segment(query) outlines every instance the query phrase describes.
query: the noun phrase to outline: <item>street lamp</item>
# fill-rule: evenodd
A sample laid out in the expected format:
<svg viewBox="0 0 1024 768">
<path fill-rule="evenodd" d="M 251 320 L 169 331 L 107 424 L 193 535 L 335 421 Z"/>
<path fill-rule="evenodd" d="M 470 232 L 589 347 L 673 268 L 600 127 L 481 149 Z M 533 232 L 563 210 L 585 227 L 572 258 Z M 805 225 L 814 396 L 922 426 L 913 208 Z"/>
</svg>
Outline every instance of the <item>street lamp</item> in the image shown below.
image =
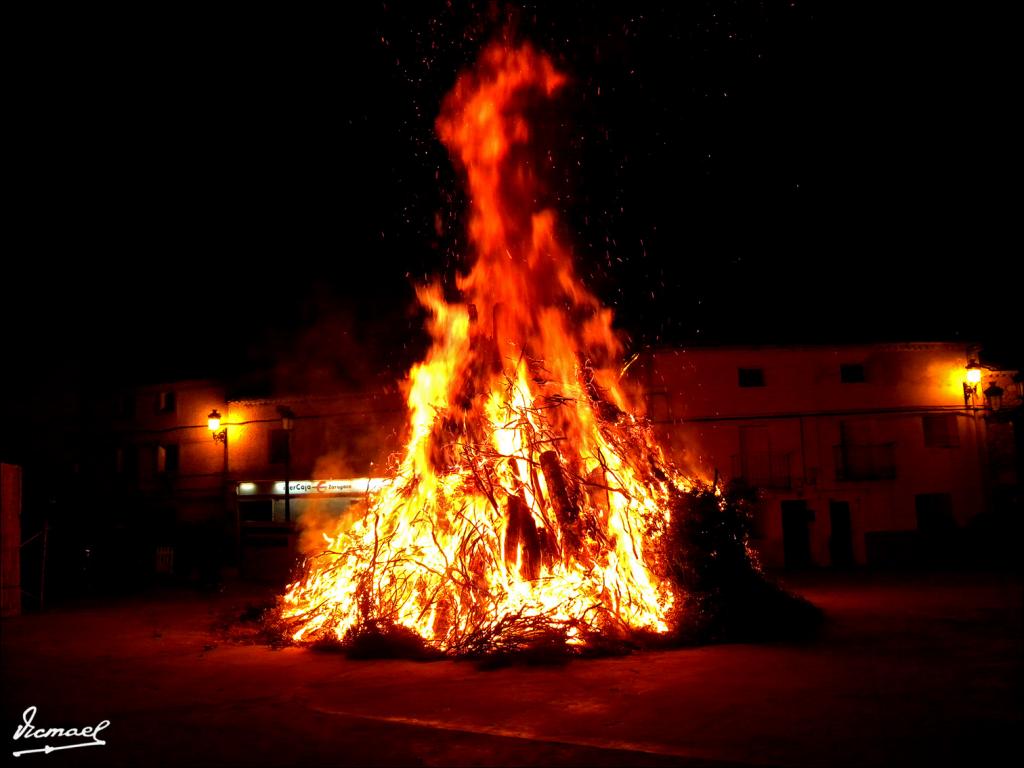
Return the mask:
<svg viewBox="0 0 1024 768">
<path fill-rule="evenodd" d="M 221 428 L 221 415 L 215 407 L 208 415 L 208 427 L 214 441 L 219 442 L 226 443 L 227 435 L 227 427 Z"/>
<path fill-rule="evenodd" d="M 223 494 L 227 500 L 227 494 L 229 470 L 228 441 L 228 430 L 226 425 L 222 427 L 222 416 L 215 407 L 207 416 L 207 426 L 215 443 L 219 443 L 223 446 L 222 463 L 222 472 Z M 235 552 L 236 564 L 241 564 L 240 528 L 239 508 L 236 501 L 235 506 L 235 521 L 234 525 L 235 539 Z"/>
<path fill-rule="evenodd" d="M 1002 402 L 1002 398 L 1004 391 L 999 385 L 993 382 L 989 387 L 984 390 L 983 394 L 986 400 L 988 407 L 994 412 L 998 412 L 1001 408 Z"/>
<path fill-rule="evenodd" d="M 973 358 L 966 364 L 966 375 L 963 384 L 965 407 L 969 406 L 977 394 L 977 389 L 982 377 L 981 367 L 977 360 Z"/>
</svg>

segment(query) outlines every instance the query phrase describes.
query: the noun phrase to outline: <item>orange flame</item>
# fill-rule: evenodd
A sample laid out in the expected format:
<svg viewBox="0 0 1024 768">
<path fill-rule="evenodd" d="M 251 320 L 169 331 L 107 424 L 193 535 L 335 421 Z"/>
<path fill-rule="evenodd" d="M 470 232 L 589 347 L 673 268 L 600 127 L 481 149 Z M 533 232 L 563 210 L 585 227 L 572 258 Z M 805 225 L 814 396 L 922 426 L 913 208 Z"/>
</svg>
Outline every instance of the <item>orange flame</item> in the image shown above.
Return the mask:
<svg viewBox="0 0 1024 768">
<path fill-rule="evenodd" d="M 616 366 L 622 348 L 613 330 L 611 313 L 577 280 L 570 251 L 557 239 L 555 212 L 538 206 L 539 184 L 529 158 L 531 132 L 525 114 L 528 105 L 553 96 L 567 82 L 547 57 L 527 46 L 516 48 L 495 44 L 485 50 L 475 70 L 462 74 L 444 103 L 437 132 L 467 176 L 470 205 L 469 235 L 476 259 L 469 273 L 457 279 L 462 301 L 448 302 L 438 285 L 421 288 L 418 297 L 431 314 L 432 345 L 425 359 L 411 369 L 406 386 L 410 434 L 393 479 L 369 498 L 366 515 L 348 530 L 324 535 L 326 549 L 308 561 L 305 575 L 286 592 L 282 617 L 294 626 L 294 641 L 346 637 L 369 622 L 406 627 L 441 651 L 461 654 L 540 631 L 560 631 L 568 643 L 583 644 L 596 634 L 623 634 L 637 630 L 667 632 L 676 597 L 666 573 L 664 545 L 673 486 L 686 487 L 688 482 L 666 463 L 645 422 L 628 413 Z"/>
</svg>

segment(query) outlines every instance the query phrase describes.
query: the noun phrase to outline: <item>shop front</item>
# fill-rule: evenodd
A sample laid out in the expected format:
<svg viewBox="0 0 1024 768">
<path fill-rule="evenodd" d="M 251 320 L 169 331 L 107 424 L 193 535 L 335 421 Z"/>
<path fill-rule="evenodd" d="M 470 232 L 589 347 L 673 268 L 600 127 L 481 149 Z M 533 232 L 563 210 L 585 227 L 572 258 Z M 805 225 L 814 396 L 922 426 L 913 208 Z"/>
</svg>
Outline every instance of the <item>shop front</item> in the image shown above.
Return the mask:
<svg viewBox="0 0 1024 768">
<path fill-rule="evenodd" d="M 382 478 L 357 478 L 309 480 L 271 480 L 239 482 L 236 486 L 236 543 L 242 579 L 284 583 L 290 579 L 294 568 L 302 553 L 302 537 L 304 532 L 316 536 L 319 531 L 334 530 L 351 522 L 369 492 L 381 486 Z"/>
</svg>

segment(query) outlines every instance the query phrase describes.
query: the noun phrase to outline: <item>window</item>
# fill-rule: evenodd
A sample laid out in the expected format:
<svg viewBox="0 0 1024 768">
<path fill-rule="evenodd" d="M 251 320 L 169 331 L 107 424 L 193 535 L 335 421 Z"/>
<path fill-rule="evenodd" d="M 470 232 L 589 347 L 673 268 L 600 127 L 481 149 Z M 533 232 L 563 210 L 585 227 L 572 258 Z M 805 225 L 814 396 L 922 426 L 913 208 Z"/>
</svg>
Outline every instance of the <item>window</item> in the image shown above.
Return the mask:
<svg viewBox="0 0 1024 768">
<path fill-rule="evenodd" d="M 270 431 L 269 436 L 269 462 L 272 464 L 282 464 L 288 462 L 290 457 L 289 432 L 281 427 Z"/>
<path fill-rule="evenodd" d="M 159 393 L 157 400 L 157 411 L 161 413 L 174 413 L 176 409 L 176 399 L 174 391 L 164 391 Z"/>
<path fill-rule="evenodd" d="M 791 454 L 772 451 L 770 431 L 765 426 L 740 426 L 738 431 L 739 443 L 739 453 L 733 456 L 733 477 L 740 478 L 749 485 L 764 488 L 791 488 Z"/>
<path fill-rule="evenodd" d="M 834 461 L 837 481 L 845 481 L 889 480 L 896 478 L 895 442 L 879 442 L 878 425 L 874 418 L 854 418 L 841 420 L 839 426 L 840 443 L 834 447 Z"/>
<path fill-rule="evenodd" d="M 762 368 L 738 368 L 738 382 L 740 387 L 761 387 L 765 386 L 764 372 Z"/>
<path fill-rule="evenodd" d="M 862 383 L 866 381 L 864 365 L 859 363 L 853 363 L 849 364 L 840 364 L 840 379 L 843 384 Z"/>
<path fill-rule="evenodd" d="M 162 474 L 173 474 L 178 472 L 179 466 L 179 446 L 176 444 L 158 445 L 156 453 L 157 473 Z"/>
<path fill-rule="evenodd" d="M 248 500 L 239 502 L 239 513 L 242 521 L 251 522 L 270 522 L 273 518 L 273 505 L 270 499 L 263 500 Z"/>
<path fill-rule="evenodd" d="M 925 442 L 925 446 L 954 448 L 960 446 L 957 418 L 955 414 L 937 414 L 922 416 L 922 422 Z"/>
</svg>

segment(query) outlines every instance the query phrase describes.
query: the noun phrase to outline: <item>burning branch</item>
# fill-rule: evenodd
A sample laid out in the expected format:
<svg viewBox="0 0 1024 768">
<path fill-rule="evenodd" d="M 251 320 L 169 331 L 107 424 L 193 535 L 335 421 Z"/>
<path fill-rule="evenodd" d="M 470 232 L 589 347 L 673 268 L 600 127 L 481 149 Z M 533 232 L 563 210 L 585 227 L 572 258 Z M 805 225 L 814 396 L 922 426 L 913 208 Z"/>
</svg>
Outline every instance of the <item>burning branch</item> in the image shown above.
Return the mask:
<svg viewBox="0 0 1024 768">
<path fill-rule="evenodd" d="M 431 314 L 432 347 L 407 379 L 408 439 L 391 482 L 369 496 L 366 515 L 345 531 L 333 532 L 323 553 L 309 559 L 304 575 L 288 588 L 280 615 L 295 641 L 350 642 L 369 633 L 405 632 L 442 653 L 471 655 L 513 649 L 554 638 L 564 646 L 581 647 L 639 632 L 667 633 L 679 589 L 668 575 L 666 545 L 672 494 L 690 484 L 663 457 L 647 424 L 631 415 L 618 385 L 620 344 L 611 326 L 611 315 L 575 276 L 571 254 L 557 239 L 554 213 L 542 206 L 542 187 L 533 176 L 527 106 L 553 99 L 566 80 L 547 59 L 530 48 L 488 47 L 475 70 L 460 76 L 437 122 L 438 133 L 466 175 L 472 204 L 469 228 L 475 259 L 472 269 L 457 280 L 461 301 L 448 301 L 438 285 L 421 288 L 418 295 Z"/>
</svg>

